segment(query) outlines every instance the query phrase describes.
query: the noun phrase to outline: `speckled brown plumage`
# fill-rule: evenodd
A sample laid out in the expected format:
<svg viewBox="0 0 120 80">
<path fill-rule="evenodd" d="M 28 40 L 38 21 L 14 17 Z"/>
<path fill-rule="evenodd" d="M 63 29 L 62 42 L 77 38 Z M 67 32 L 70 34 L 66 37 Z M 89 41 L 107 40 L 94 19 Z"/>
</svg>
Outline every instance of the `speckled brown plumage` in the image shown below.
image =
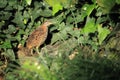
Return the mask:
<svg viewBox="0 0 120 80">
<path fill-rule="evenodd" d="M 26 47 L 29 49 L 33 49 L 34 47 L 37 48 L 41 46 L 45 41 L 47 37 L 48 33 L 48 25 L 49 27 L 52 23 L 48 21 L 45 22 L 35 30 L 30 34 L 26 42 Z"/>
</svg>

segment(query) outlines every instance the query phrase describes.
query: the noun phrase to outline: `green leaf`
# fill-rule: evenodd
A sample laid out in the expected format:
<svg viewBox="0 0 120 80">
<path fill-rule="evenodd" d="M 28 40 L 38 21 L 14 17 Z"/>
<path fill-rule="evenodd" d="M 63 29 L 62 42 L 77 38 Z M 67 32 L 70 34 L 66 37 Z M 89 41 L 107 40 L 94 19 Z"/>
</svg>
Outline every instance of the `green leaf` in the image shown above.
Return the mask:
<svg viewBox="0 0 120 80">
<path fill-rule="evenodd" d="M 67 32 L 68 34 L 70 32 L 72 28 L 70 27 L 66 27 L 64 28 L 59 32 L 58 33 L 54 33 L 51 41 L 52 44 L 60 40 L 64 40 L 68 38 Z"/>
<path fill-rule="evenodd" d="M 8 28 L 8 32 L 9 34 L 13 33 L 16 29 L 14 25 L 9 25 Z"/>
<path fill-rule="evenodd" d="M 97 0 L 98 5 L 100 6 L 104 13 L 109 13 L 111 9 L 112 9 L 115 4 L 115 0 Z"/>
<path fill-rule="evenodd" d="M 99 43 L 100 45 L 110 32 L 110 30 L 106 28 L 102 28 L 102 26 L 100 25 L 97 26 L 98 30 L 98 37 Z"/>
<path fill-rule="evenodd" d="M 60 25 L 59 23 L 59 27 L 58 30 L 61 31 L 65 28 L 65 23 L 63 21 Z"/>
<path fill-rule="evenodd" d="M 80 34 L 81 33 L 79 29 L 75 30 L 70 30 L 69 33 L 70 34 L 74 37 L 75 37 L 79 38 Z M 72 29 L 72 28 L 71 27 L 71 29 Z"/>
<path fill-rule="evenodd" d="M 93 33 L 97 30 L 95 22 L 95 19 L 92 18 L 92 19 L 88 17 L 86 23 L 84 27 L 81 31 L 82 34 L 88 35 L 89 33 Z"/>
<path fill-rule="evenodd" d="M 6 7 L 7 3 L 7 1 L 5 0 L 0 0 L 0 8 L 2 8 Z"/>
<path fill-rule="evenodd" d="M 41 12 L 40 16 L 47 17 L 53 16 L 52 15 L 52 10 L 48 9 L 47 9 L 43 11 L 41 9 L 40 14 Z"/>
<path fill-rule="evenodd" d="M 53 7 L 53 13 L 51 14 L 55 15 L 60 9 L 61 11 L 63 7 L 59 4 L 55 4 Z"/>
<path fill-rule="evenodd" d="M 120 4 L 120 0 L 116 0 L 116 3 L 119 4 Z"/>
<path fill-rule="evenodd" d="M 1 16 L 0 19 L 3 20 L 8 20 L 12 15 L 12 13 L 6 12 L 1 11 L 0 16 Z"/>
<path fill-rule="evenodd" d="M 0 31 L 2 27 L 5 23 L 5 21 L 0 21 Z"/>
<path fill-rule="evenodd" d="M 75 21 L 75 20 L 72 16 L 68 16 L 67 18 L 67 22 L 69 22 L 70 23 Z M 80 18 L 79 17 L 79 19 L 80 19 Z"/>
<path fill-rule="evenodd" d="M 83 12 L 82 10 L 83 15 L 88 16 L 89 16 L 95 7 L 95 5 L 94 4 L 90 5 L 89 4 L 85 4 L 82 8 Z"/>
<path fill-rule="evenodd" d="M 71 4 L 69 4 L 73 2 L 73 0 L 58 0 L 60 1 L 62 6 L 65 8 L 69 8 Z M 76 0 L 74 0 L 74 1 L 75 1 Z"/>
<path fill-rule="evenodd" d="M 55 34 L 54 32 L 51 42 L 52 44 L 60 40 L 66 39 L 67 37 L 67 33 L 66 32 L 62 33 L 60 32 Z"/>
<path fill-rule="evenodd" d="M 33 21 L 40 16 L 41 10 L 42 9 L 35 9 L 31 11 L 31 13 L 32 21 Z"/>
<path fill-rule="evenodd" d="M 1 46 L 0 44 L 0 48 L 12 48 L 10 40 L 6 40 Z"/>
<path fill-rule="evenodd" d="M 24 18 L 21 12 L 16 12 L 15 14 L 15 18 L 11 21 L 17 24 L 17 26 L 22 27 L 20 28 L 25 28 L 24 25 L 25 27 L 24 22 Z"/>
<path fill-rule="evenodd" d="M 52 6 L 53 10 L 52 14 L 55 15 L 58 11 L 63 9 L 63 6 L 62 6 L 60 1 L 58 0 L 46 0 L 47 3 L 51 6 Z"/>
<path fill-rule="evenodd" d="M 82 15 L 78 14 L 76 16 L 76 20 L 75 18 L 76 22 L 81 22 L 85 19 L 84 18 Z"/>
<path fill-rule="evenodd" d="M 26 3 L 29 5 L 31 5 L 32 0 L 26 0 Z"/>
<path fill-rule="evenodd" d="M 40 76 L 40 80 L 42 79 L 45 80 L 57 80 L 56 76 L 53 75 L 50 71 L 48 67 L 48 66 L 43 63 L 40 63 L 39 65 L 37 58 L 36 59 L 34 58 L 30 58 L 32 59 L 28 58 L 29 59 L 31 60 L 27 60 L 26 58 L 26 62 L 25 60 L 22 66 L 23 70 L 21 74 L 24 74 L 22 73 L 29 70 L 31 73 L 29 73 L 28 74 L 27 80 L 28 78 L 31 74 L 32 73 L 36 73 L 35 74 Z M 35 79 L 37 78 L 33 76 L 33 79 Z M 25 78 L 25 77 L 26 76 L 22 77 Z M 32 64 L 32 65 L 31 66 L 31 64 Z"/>
<path fill-rule="evenodd" d="M 7 52 L 6 57 L 7 55 L 10 59 L 11 60 L 15 60 L 15 56 L 13 50 L 11 49 L 7 49 L 7 50 L 6 54 Z"/>
<path fill-rule="evenodd" d="M 17 5 L 17 1 L 15 0 L 9 0 L 8 4 L 9 2 L 9 6 L 13 6 L 13 7 Z"/>
<path fill-rule="evenodd" d="M 93 3 L 96 3 L 96 0 L 92 0 Z"/>
</svg>

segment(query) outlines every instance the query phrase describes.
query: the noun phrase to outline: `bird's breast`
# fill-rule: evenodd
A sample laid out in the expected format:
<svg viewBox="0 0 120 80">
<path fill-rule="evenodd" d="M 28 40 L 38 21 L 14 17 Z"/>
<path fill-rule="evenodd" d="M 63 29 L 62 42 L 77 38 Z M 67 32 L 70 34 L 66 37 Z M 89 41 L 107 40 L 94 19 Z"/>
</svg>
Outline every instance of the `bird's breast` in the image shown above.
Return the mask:
<svg viewBox="0 0 120 80">
<path fill-rule="evenodd" d="M 32 33 L 28 38 L 27 42 L 26 43 L 26 47 L 30 48 L 29 49 L 34 47 L 38 47 L 44 43 L 47 37 L 48 33 L 48 28 L 45 26 L 41 26 L 43 27 L 40 27 L 34 31 Z"/>
</svg>

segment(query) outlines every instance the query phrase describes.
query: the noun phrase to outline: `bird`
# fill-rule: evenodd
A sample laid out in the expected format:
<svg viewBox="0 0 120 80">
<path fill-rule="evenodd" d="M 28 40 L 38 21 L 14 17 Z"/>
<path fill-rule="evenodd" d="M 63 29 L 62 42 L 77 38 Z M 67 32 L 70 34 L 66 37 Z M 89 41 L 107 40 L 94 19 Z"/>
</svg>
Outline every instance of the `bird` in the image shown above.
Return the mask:
<svg viewBox="0 0 120 80">
<path fill-rule="evenodd" d="M 49 27 L 52 23 L 53 25 L 53 23 L 49 21 L 45 21 L 45 22 L 31 33 L 28 38 L 26 42 L 26 48 L 31 51 L 31 54 L 33 54 L 33 49 L 36 48 L 36 52 L 39 53 L 39 48 L 45 41 L 47 37 L 48 33 L 48 25 Z"/>
</svg>

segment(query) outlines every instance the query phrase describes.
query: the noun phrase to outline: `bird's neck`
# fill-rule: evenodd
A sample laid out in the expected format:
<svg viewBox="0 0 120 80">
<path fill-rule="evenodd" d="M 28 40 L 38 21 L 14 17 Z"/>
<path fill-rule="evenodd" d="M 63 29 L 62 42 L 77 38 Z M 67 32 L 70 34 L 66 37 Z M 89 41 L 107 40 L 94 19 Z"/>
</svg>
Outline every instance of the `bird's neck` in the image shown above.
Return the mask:
<svg viewBox="0 0 120 80">
<path fill-rule="evenodd" d="M 41 26 L 41 27 L 44 31 L 48 31 L 48 27 L 44 25 Z"/>
</svg>

